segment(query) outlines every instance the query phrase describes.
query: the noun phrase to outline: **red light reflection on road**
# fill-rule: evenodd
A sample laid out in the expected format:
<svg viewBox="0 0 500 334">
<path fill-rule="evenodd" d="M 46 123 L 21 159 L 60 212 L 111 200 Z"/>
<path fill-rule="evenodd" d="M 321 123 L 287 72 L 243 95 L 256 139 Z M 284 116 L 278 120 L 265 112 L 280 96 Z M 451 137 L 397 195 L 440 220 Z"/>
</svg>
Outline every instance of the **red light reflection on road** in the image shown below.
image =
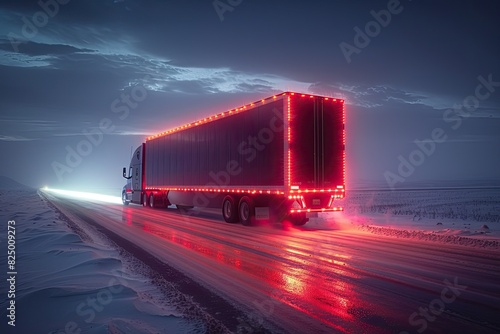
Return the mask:
<svg viewBox="0 0 500 334">
<path fill-rule="evenodd" d="M 299 268 L 292 266 L 283 274 L 285 283 L 282 288 L 299 299 L 294 306 L 310 316 L 324 322 L 340 331 L 347 332 L 341 323 L 349 323 L 355 319 L 349 310 L 359 302 L 358 297 L 349 281 L 359 276 L 347 270 L 350 256 L 334 252 L 324 248 L 318 247 L 316 242 L 311 242 L 307 248 L 302 242 L 299 246 L 292 238 L 287 246 L 283 255 L 287 262 L 296 263 Z"/>
<path fill-rule="evenodd" d="M 127 225 L 131 226 L 132 224 L 132 210 L 129 208 L 124 208 L 123 211 L 122 217 L 122 221 L 124 221 Z"/>
<path fill-rule="evenodd" d="M 309 242 L 309 247 L 302 242 L 297 242 L 294 233 L 303 233 L 303 231 L 287 231 L 286 235 L 269 235 L 270 240 L 262 240 L 278 246 L 262 249 L 254 244 L 245 244 L 245 240 L 228 240 L 214 232 L 203 231 L 203 236 L 195 229 L 191 234 L 188 227 L 170 227 L 147 221 L 142 224 L 138 223 L 132 223 L 147 232 L 211 260 L 239 271 L 243 272 L 248 276 L 253 276 L 266 283 L 269 287 L 267 295 L 308 315 L 342 332 L 348 332 L 348 324 L 354 320 L 353 314 L 349 310 L 363 304 L 350 282 L 358 277 L 349 266 L 350 256 L 327 250 L 317 251 L 317 242 Z M 274 261 L 272 257 L 278 257 L 284 260 Z M 271 238 L 280 238 L 279 244 Z"/>
</svg>

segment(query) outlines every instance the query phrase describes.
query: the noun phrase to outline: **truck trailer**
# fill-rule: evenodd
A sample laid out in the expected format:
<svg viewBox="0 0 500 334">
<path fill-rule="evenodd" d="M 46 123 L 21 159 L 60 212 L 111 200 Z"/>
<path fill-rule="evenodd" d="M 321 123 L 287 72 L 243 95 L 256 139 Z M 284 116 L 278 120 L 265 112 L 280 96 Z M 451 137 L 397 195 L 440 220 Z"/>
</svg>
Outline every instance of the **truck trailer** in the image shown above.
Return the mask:
<svg viewBox="0 0 500 334">
<path fill-rule="evenodd" d="M 257 220 L 288 221 L 295 225 L 304 225 L 311 216 L 319 212 L 342 211 L 342 207 L 336 205 L 336 201 L 345 197 L 346 160 L 345 151 L 345 116 L 343 99 L 292 92 L 285 92 L 258 101 L 212 115 L 149 137 L 134 152 L 128 169 L 123 167 L 123 177 L 128 180 L 122 191 L 122 204 L 136 203 L 150 208 L 174 206 L 182 210 L 188 210 L 194 207 L 220 208 L 225 222 L 250 225 Z"/>
</svg>

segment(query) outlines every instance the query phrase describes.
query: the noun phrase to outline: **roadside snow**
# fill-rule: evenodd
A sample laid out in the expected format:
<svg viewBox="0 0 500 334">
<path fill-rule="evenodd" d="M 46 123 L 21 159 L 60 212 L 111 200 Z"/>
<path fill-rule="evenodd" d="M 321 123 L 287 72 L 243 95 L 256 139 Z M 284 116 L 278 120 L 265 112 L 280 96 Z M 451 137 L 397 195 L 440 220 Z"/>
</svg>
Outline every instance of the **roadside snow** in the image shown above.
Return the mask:
<svg viewBox="0 0 500 334">
<path fill-rule="evenodd" d="M 447 189 L 443 190 L 385 191 L 352 191 L 343 202 L 337 205 L 344 205 L 345 211 L 341 213 L 325 213 L 310 221 L 309 226 L 320 226 L 328 223 L 335 228 L 349 229 L 350 228 L 388 236 L 457 244 L 472 246 L 500 248 L 500 189 Z"/>
<path fill-rule="evenodd" d="M 160 294 L 155 286 L 151 285 L 146 277 L 128 270 L 127 263 L 116 250 L 104 244 L 82 241 L 82 236 L 71 229 L 60 218 L 34 190 L 10 190 L 0 190 L 0 216 L 2 223 L 0 242 L 3 254 L 0 258 L 1 286 L 2 296 L 0 304 L 1 313 L 0 328 L 2 333 L 14 329 L 7 324 L 8 319 L 6 310 L 8 306 L 6 281 L 7 263 L 7 222 L 13 219 L 16 223 L 16 284 L 15 301 L 16 305 L 15 324 L 15 333 L 81 333 L 126 333 L 165 333 L 204 332 L 198 323 L 187 319 L 165 300 L 159 299 Z"/>
</svg>

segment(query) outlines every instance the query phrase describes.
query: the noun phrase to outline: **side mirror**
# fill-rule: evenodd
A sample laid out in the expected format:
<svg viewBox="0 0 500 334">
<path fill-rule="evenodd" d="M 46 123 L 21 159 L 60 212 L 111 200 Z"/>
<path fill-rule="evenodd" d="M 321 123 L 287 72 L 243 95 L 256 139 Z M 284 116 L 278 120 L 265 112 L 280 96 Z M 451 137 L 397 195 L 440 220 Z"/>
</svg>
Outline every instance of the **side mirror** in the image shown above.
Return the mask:
<svg viewBox="0 0 500 334">
<path fill-rule="evenodd" d="M 125 179 L 129 179 L 128 178 L 126 174 L 127 170 L 126 167 L 123 167 L 123 171 L 122 174 L 123 172 L 123 176 Z"/>
</svg>

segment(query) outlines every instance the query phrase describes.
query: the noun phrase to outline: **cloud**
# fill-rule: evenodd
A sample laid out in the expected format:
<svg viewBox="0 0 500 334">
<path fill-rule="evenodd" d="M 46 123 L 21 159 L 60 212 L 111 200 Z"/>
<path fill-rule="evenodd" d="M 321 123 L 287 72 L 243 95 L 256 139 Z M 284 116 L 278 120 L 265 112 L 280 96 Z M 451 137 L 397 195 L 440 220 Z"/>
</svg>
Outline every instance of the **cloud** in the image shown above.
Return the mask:
<svg viewBox="0 0 500 334">
<path fill-rule="evenodd" d="M 465 119 L 471 118 L 496 120 L 500 119 L 500 108 L 496 108 L 488 107 L 489 106 L 482 107 L 480 106 L 474 110 L 470 112 L 469 112 L 465 109 L 463 110 L 464 114 L 463 115 L 457 114 L 461 117 Z M 446 108 L 449 109 L 453 109 L 451 108 Z M 446 110 L 445 108 L 443 111 Z"/>
<path fill-rule="evenodd" d="M 44 56 L 28 56 L 23 54 L 1 50 L 0 51 L 0 65 L 15 67 L 43 67 L 50 66 L 54 57 Z"/>
<path fill-rule="evenodd" d="M 373 85 L 337 83 L 327 83 L 322 82 L 309 85 L 309 90 L 317 94 L 335 97 L 344 98 L 347 104 L 352 105 L 366 109 L 374 109 L 390 105 L 419 105 L 427 109 L 430 108 L 439 111 L 443 109 L 452 107 L 457 101 L 445 96 L 438 96 L 434 94 L 424 92 L 414 91 L 402 88 L 396 88 L 390 85 Z"/>
<path fill-rule="evenodd" d="M 52 130 L 56 129 L 61 126 L 58 122 L 49 120 L 31 119 L 6 118 L 1 118 L 0 122 L 4 128 L 17 128 L 21 130 L 30 131 L 41 131 L 41 130 L 45 131 Z"/>
<path fill-rule="evenodd" d="M 16 142 L 17 141 L 31 141 L 36 139 L 32 139 L 19 136 L 12 136 L 0 135 L 0 141 Z"/>
<path fill-rule="evenodd" d="M 133 129 L 129 127 L 121 127 L 115 126 L 115 130 L 111 132 L 107 132 L 103 135 L 108 136 L 108 135 L 115 136 L 140 136 L 145 137 L 150 136 L 155 134 L 154 132 L 141 130 L 142 129 Z M 86 134 L 82 131 L 85 131 L 90 134 L 103 133 L 97 128 L 93 128 L 89 127 L 82 130 L 74 129 L 74 132 L 67 132 L 69 131 L 58 133 L 54 133 L 53 136 L 56 137 L 86 137 Z"/>
<path fill-rule="evenodd" d="M 80 52 L 89 52 L 93 50 L 83 48 L 77 48 L 73 46 L 69 45 L 61 44 L 51 44 L 39 43 L 30 41 L 26 41 L 18 44 L 18 52 L 27 55 L 32 56 L 55 55 L 63 55 L 75 53 Z M 0 39 L 0 49 L 9 52 L 13 51 L 10 41 L 4 39 Z"/>
<path fill-rule="evenodd" d="M 460 134 L 460 135 L 453 137 L 447 138 L 445 142 L 443 143 L 489 143 L 495 141 L 500 141 L 500 136 L 490 135 L 470 135 Z"/>
<path fill-rule="evenodd" d="M 0 126 L 5 134 L 0 140 L 7 141 L 33 141 L 52 136 L 57 135 L 62 131 L 67 131 L 70 126 L 69 124 L 64 124 L 58 121 L 42 120 L 32 119 L 34 120 L 23 119 L 12 118 L 14 119 L 4 118 L 0 120 Z M 31 136 L 35 136 L 35 138 L 29 138 L 24 134 L 28 134 Z M 75 130 L 79 128 L 74 125 Z"/>
<path fill-rule="evenodd" d="M 86 67 L 91 67 L 93 71 L 114 70 L 119 70 L 119 74 L 129 78 L 128 82 L 124 82 L 122 87 L 117 88 L 122 90 L 137 84 L 142 84 L 148 89 L 161 92 L 178 92 L 200 94 L 226 92 L 242 92 L 281 91 L 290 90 L 290 86 L 302 89 L 308 85 L 281 76 L 258 73 L 248 73 L 225 67 L 216 68 L 202 67 L 194 67 L 175 65 L 167 58 L 137 51 L 134 46 L 134 39 L 129 36 L 115 34 L 107 29 L 72 26 L 62 28 L 55 33 L 39 37 L 37 42 L 25 42 L 19 45 L 19 53 L 11 51 L 11 45 L 6 39 L 0 40 L 0 52 L 3 56 L 0 65 L 15 67 L 45 67 L 55 70 L 71 69 L 77 71 Z M 147 76 L 148 80 L 143 79 Z"/>
</svg>

